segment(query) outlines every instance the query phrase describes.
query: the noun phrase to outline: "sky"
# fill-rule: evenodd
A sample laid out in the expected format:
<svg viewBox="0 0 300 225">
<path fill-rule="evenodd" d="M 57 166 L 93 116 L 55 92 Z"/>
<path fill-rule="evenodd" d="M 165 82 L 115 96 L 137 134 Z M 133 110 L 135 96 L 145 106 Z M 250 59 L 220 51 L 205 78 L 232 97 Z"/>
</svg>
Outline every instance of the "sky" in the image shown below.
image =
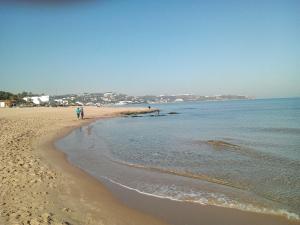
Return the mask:
<svg viewBox="0 0 300 225">
<path fill-rule="evenodd" d="M 54 4 L 22 3 L 0 3 L 0 90 L 13 92 L 30 91 L 35 93 L 56 94 L 114 91 L 132 95 L 158 94 L 177 94 L 190 93 L 202 95 L 235 94 L 254 96 L 259 98 L 286 97 L 300 97 L 300 1 L 282 0 L 252 0 L 205 1 L 159 0 L 150 1 L 130 0 L 107 0 L 105 1 L 79 1 L 75 3 Z"/>
</svg>

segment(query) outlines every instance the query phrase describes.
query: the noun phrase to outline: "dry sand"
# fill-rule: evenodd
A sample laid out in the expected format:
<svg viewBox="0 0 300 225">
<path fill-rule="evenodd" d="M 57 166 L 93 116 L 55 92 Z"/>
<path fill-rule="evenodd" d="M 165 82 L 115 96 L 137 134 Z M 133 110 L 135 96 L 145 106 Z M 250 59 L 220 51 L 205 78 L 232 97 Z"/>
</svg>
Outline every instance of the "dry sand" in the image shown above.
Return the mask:
<svg viewBox="0 0 300 225">
<path fill-rule="evenodd" d="M 99 118 L 115 116 L 122 112 L 147 111 L 149 109 L 125 108 L 107 108 L 85 107 L 85 114 L 88 118 L 81 120 L 75 119 L 75 108 L 8 108 L 0 109 L 0 214 L 0 224 L 92 224 L 164 224 L 158 220 L 125 206 L 115 199 L 107 189 L 96 180 L 68 163 L 63 153 L 54 150 L 53 141 L 57 138 L 67 134 L 74 128 Z"/>
</svg>

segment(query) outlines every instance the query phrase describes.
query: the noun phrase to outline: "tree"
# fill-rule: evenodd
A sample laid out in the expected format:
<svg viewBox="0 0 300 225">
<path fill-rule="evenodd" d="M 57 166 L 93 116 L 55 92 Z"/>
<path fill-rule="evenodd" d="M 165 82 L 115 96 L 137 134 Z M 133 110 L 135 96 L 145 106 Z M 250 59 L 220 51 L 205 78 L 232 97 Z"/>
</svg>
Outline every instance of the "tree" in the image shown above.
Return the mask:
<svg viewBox="0 0 300 225">
<path fill-rule="evenodd" d="M 0 91 L 0 100 L 12 100 L 14 96 L 15 95 L 9 92 Z"/>
</svg>

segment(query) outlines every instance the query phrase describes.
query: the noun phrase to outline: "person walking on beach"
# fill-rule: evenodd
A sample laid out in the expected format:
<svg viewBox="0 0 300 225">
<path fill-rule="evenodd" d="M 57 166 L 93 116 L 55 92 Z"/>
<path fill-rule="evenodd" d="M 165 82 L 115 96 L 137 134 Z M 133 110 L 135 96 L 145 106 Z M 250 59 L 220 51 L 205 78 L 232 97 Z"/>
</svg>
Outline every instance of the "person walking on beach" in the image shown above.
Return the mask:
<svg viewBox="0 0 300 225">
<path fill-rule="evenodd" d="M 84 110 L 82 106 L 80 110 L 81 119 L 85 118 L 84 117 Z"/>
<path fill-rule="evenodd" d="M 77 116 L 77 120 L 78 118 L 79 120 L 80 116 L 81 111 L 79 107 L 77 107 L 75 111 Z"/>
</svg>

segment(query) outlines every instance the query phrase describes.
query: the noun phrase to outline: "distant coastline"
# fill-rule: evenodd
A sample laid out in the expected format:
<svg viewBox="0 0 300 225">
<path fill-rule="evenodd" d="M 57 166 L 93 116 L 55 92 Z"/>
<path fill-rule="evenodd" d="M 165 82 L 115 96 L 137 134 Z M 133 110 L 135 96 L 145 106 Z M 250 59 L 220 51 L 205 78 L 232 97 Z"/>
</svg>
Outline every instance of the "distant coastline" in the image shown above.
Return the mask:
<svg viewBox="0 0 300 225">
<path fill-rule="evenodd" d="M 233 94 L 207 96 L 191 94 L 163 95 L 154 95 L 132 96 L 115 92 L 95 93 L 69 94 L 56 95 L 38 94 L 34 94 L 30 92 L 25 92 L 14 94 L 10 92 L 0 91 L 0 107 L 20 107 L 47 106 L 51 106 L 55 107 L 62 106 L 98 106 L 96 107 L 105 106 L 110 106 L 115 105 L 120 106 L 134 104 L 132 105 L 143 104 L 156 104 L 169 103 L 186 102 L 209 101 L 243 100 L 250 99 L 255 99 L 255 97 L 240 95 L 231 95 Z"/>
<path fill-rule="evenodd" d="M 185 102 L 208 101 L 213 101 L 236 100 L 255 99 L 255 97 L 246 96 L 240 95 L 220 95 L 206 96 L 190 94 L 170 95 L 155 95 L 133 96 L 127 95 L 114 92 L 108 92 L 104 93 L 94 93 L 72 94 L 62 95 L 50 96 L 50 104 L 54 104 L 66 106 L 79 104 L 91 106 L 112 105 L 142 104 L 155 104 L 168 103 Z"/>
</svg>

